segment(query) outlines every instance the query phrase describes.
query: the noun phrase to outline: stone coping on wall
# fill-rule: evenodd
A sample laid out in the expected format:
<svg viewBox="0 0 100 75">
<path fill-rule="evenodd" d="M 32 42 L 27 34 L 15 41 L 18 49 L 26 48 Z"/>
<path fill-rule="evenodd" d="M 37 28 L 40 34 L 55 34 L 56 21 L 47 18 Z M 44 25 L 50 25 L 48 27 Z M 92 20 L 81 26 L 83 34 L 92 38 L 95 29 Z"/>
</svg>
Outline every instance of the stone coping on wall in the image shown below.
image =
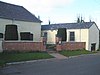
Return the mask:
<svg viewBox="0 0 100 75">
<path fill-rule="evenodd" d="M 41 41 L 25 41 L 19 40 L 17 41 L 13 40 L 15 41 L 11 41 L 1 40 L 4 42 L 35 42 L 33 43 L 37 42 L 35 43 L 43 42 Z"/>
</svg>

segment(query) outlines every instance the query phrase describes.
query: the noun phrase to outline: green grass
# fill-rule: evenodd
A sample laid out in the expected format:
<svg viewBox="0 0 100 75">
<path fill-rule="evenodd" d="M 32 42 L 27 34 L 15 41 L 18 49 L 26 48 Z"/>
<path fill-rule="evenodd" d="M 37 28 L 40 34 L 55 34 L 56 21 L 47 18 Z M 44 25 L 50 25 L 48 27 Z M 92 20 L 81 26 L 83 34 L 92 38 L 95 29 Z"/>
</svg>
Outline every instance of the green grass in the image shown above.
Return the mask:
<svg viewBox="0 0 100 75">
<path fill-rule="evenodd" d="M 34 60 L 43 59 L 52 58 L 52 56 L 45 52 L 35 52 L 33 53 L 0 53 L 0 66 L 5 65 L 7 63 L 12 62 L 25 61 L 30 60 Z"/>
<path fill-rule="evenodd" d="M 84 54 L 90 54 L 95 53 L 97 52 L 92 52 L 85 50 L 76 50 L 72 51 L 68 50 L 64 50 L 58 53 L 60 53 L 61 54 L 68 57 L 70 56 L 74 56 Z"/>
</svg>

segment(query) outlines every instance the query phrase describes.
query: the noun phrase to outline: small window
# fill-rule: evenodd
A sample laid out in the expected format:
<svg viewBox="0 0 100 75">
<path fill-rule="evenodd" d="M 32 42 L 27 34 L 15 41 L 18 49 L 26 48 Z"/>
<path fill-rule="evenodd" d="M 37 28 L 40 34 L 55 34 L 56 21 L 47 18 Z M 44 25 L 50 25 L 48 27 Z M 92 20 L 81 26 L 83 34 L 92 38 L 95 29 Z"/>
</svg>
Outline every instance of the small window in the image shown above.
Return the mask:
<svg viewBox="0 0 100 75">
<path fill-rule="evenodd" d="M 3 33 L 0 33 L 0 38 L 3 38 Z"/>
<path fill-rule="evenodd" d="M 27 40 L 28 42 L 28 40 L 32 41 L 33 39 L 33 34 L 32 34 L 29 32 L 21 32 L 20 34 L 21 40 Z"/>
<path fill-rule="evenodd" d="M 74 32 L 70 32 L 70 41 L 75 41 L 75 33 Z"/>
</svg>

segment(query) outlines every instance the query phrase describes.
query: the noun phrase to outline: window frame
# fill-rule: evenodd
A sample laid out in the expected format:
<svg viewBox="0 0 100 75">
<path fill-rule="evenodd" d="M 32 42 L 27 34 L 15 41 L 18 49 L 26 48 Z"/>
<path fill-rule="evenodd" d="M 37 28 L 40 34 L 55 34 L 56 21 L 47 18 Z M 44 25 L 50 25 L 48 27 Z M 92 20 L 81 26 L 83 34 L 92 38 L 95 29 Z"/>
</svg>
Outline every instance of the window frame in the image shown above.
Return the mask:
<svg viewBox="0 0 100 75">
<path fill-rule="evenodd" d="M 33 34 L 29 32 L 20 32 L 20 40 L 23 41 L 33 41 L 34 34 Z"/>
<path fill-rule="evenodd" d="M 75 32 L 74 31 L 70 31 L 69 34 L 69 41 L 70 41 L 74 42 L 75 40 Z M 72 35 L 72 33 L 73 33 L 73 34 Z"/>
<path fill-rule="evenodd" d="M 4 37 L 2 32 L 1 34 L 0 32 L 0 38 L 2 39 Z"/>
</svg>

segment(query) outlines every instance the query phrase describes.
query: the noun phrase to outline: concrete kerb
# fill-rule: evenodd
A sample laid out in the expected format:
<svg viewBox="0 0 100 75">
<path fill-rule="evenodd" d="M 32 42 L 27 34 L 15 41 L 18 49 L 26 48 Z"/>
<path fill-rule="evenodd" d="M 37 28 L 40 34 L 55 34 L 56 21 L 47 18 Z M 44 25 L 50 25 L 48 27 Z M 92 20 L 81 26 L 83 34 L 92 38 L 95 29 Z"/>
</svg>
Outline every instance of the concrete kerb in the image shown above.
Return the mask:
<svg viewBox="0 0 100 75">
<path fill-rule="evenodd" d="M 24 61 L 16 62 L 6 63 L 6 65 L 14 65 L 18 64 L 31 63 L 44 61 L 55 60 L 57 58 L 51 58 L 49 59 L 44 59 L 34 60 Z"/>
<path fill-rule="evenodd" d="M 99 54 L 100 56 L 100 53 L 95 53 L 91 54 L 83 54 L 75 56 L 71 56 L 67 58 L 73 58 L 82 56 L 89 55 L 95 55 Z"/>
</svg>

